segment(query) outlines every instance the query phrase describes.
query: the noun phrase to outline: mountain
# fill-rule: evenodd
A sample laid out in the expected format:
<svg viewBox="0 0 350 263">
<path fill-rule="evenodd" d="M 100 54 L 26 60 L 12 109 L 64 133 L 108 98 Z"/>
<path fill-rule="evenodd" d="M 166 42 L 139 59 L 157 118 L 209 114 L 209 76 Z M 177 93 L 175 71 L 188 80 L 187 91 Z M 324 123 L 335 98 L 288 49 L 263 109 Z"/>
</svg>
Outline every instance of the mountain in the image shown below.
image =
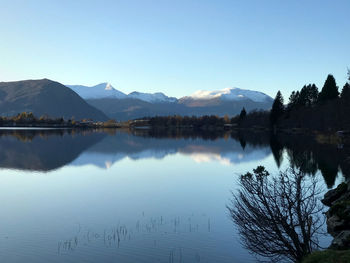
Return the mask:
<svg viewBox="0 0 350 263">
<path fill-rule="evenodd" d="M 116 99 L 107 98 L 103 99 L 88 99 L 87 102 L 91 105 L 99 109 L 111 118 L 122 121 L 145 117 L 160 115 L 165 116 L 178 114 L 182 115 L 187 114 L 182 104 L 174 103 L 152 103 L 137 99 Z"/>
<path fill-rule="evenodd" d="M 128 98 L 138 99 L 144 101 L 152 103 L 170 103 L 177 102 L 177 98 L 173 97 L 169 97 L 164 94 L 160 92 L 154 93 L 146 93 L 136 92 L 137 91 L 130 93 L 128 96 Z"/>
<path fill-rule="evenodd" d="M 40 80 L 29 80 L 10 82 L 0 82 L 0 114 L 3 116 L 12 116 L 22 112 L 33 112 L 33 114 L 39 117 L 42 115 L 47 115 L 50 117 L 62 117 L 66 119 L 69 119 L 73 117 L 78 120 L 80 119 L 89 118 L 96 120 L 107 120 L 108 118 L 104 113 L 90 105 L 85 101 L 76 93 L 69 88 L 57 82 L 46 79 Z"/>
<path fill-rule="evenodd" d="M 170 97 L 160 92 L 154 93 L 133 92 L 128 95 L 114 88 L 109 83 L 103 83 L 92 87 L 67 85 L 76 92 L 90 104 L 103 112 L 111 118 L 123 121 L 126 120 L 152 116 L 181 115 L 193 115 L 197 116 L 206 115 L 217 115 L 222 116 L 226 114 L 233 116 L 239 114 L 243 106 L 249 111 L 257 109 L 265 110 L 270 109 L 273 101 L 271 97 L 261 92 L 236 88 L 227 88 L 222 90 L 212 91 L 205 91 L 201 90 L 196 92 L 191 95 L 180 98 Z"/>
<path fill-rule="evenodd" d="M 79 85 L 65 85 L 70 88 L 74 91 L 80 96 L 84 99 L 93 99 L 110 98 L 123 99 L 127 97 L 127 95 L 122 92 L 115 89 L 111 84 L 107 83 L 102 83 L 91 87 L 87 86 Z"/>
<path fill-rule="evenodd" d="M 177 102 L 167 103 L 152 103 L 136 99 L 110 99 L 93 99 L 87 100 L 88 103 L 99 109 L 111 118 L 116 119 L 121 121 L 152 116 L 167 116 L 172 115 L 191 116 L 214 115 L 223 116 L 226 114 L 233 116 L 238 115 L 244 106 L 247 111 L 258 110 L 267 110 L 271 108 L 272 103 L 272 99 L 269 99 L 263 102 L 255 102 L 249 99 L 244 99 L 235 101 L 223 100 L 219 98 L 206 100 L 197 100 L 189 98 L 180 98 Z"/>
<path fill-rule="evenodd" d="M 84 99 L 125 99 L 136 99 L 147 102 L 154 103 L 162 103 L 175 102 L 178 100 L 173 97 L 169 97 L 164 94 L 160 92 L 154 93 L 146 93 L 138 92 L 134 91 L 127 95 L 124 93 L 114 88 L 111 84 L 107 83 L 102 83 L 91 87 L 80 85 L 65 85 L 70 88 L 78 94 Z"/>
<path fill-rule="evenodd" d="M 270 108 L 272 104 L 273 100 L 271 97 L 261 92 L 251 90 L 247 90 L 236 88 L 227 88 L 222 90 L 212 91 L 205 91 L 203 90 L 197 91 L 191 95 L 180 98 L 178 102 L 187 106 L 188 107 L 197 109 L 197 112 L 208 112 L 209 109 L 213 114 L 218 115 L 223 115 L 223 112 L 225 112 L 229 115 L 238 114 L 244 106 L 248 111 L 256 109 L 261 109 L 265 110 Z"/>
<path fill-rule="evenodd" d="M 253 101 L 256 102 L 262 102 L 271 100 L 271 97 L 261 92 L 251 90 L 247 90 L 236 88 L 225 88 L 225 89 L 214 91 L 207 91 L 201 90 L 197 91 L 188 97 L 184 97 L 183 99 L 188 98 L 188 99 L 197 100 L 210 100 L 219 98 L 222 100 L 236 101 L 248 99 Z"/>
</svg>

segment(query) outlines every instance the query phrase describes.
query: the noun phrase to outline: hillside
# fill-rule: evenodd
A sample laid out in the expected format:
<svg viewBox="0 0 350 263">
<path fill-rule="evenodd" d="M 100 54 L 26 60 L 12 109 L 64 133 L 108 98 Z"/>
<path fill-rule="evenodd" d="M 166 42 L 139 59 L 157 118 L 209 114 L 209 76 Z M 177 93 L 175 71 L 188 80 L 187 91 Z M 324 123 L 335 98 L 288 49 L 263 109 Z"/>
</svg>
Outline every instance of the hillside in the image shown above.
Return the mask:
<svg viewBox="0 0 350 263">
<path fill-rule="evenodd" d="M 45 79 L 40 80 L 30 80 L 10 82 L 0 82 L 0 114 L 3 116 L 12 116 L 22 112 L 33 112 L 35 116 L 47 115 L 51 117 L 62 117 L 66 119 L 69 119 L 73 117 L 77 120 L 85 118 L 90 118 L 94 120 L 107 120 L 108 118 L 104 113 L 85 102 L 80 96 L 70 89 L 60 83 Z"/>
<path fill-rule="evenodd" d="M 90 99 L 86 101 L 93 106 L 105 113 L 108 117 L 121 121 L 139 118 L 151 116 L 155 116 L 160 115 L 165 116 L 177 114 L 185 114 L 185 110 L 183 106 L 177 103 L 152 103 L 137 99 L 116 99 L 107 98 L 103 99 Z"/>
<path fill-rule="evenodd" d="M 145 117 L 177 115 L 186 116 L 193 116 L 214 115 L 223 116 L 227 114 L 230 116 L 234 116 L 240 113 L 240 112 L 244 106 L 247 111 L 258 109 L 266 110 L 271 108 L 271 101 L 257 102 L 247 99 L 236 101 L 230 101 L 217 99 L 205 100 L 191 100 L 193 99 L 179 100 L 178 102 L 168 103 L 151 103 L 135 99 L 90 99 L 86 102 L 99 109 L 111 118 L 114 118 L 118 120 L 127 120 Z"/>
<path fill-rule="evenodd" d="M 233 116 L 239 114 L 244 106 L 247 111 L 258 110 L 266 110 L 271 108 L 272 102 L 272 98 L 265 94 L 258 91 L 235 88 L 226 88 L 221 90 L 211 91 L 199 90 L 191 95 L 180 98 L 171 97 L 161 92 L 151 93 L 147 93 L 135 91 L 127 94 L 115 88 L 110 84 L 106 82 L 91 87 L 79 85 L 66 85 L 78 94 L 91 105 L 105 113 L 110 118 L 116 119 L 121 121 L 146 117 L 160 116 L 179 115 L 183 116 L 187 115 L 191 116 L 216 115 L 221 116 L 228 115 Z"/>
</svg>

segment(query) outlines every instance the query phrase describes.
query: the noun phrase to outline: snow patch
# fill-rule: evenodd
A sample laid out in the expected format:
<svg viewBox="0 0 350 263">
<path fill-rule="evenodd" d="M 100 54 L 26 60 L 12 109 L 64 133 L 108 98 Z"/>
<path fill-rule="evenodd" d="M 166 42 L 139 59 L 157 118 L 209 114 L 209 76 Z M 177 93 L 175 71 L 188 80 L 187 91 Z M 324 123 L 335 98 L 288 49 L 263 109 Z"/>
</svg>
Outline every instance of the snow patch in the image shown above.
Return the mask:
<svg viewBox="0 0 350 263">
<path fill-rule="evenodd" d="M 249 99 L 256 102 L 262 102 L 267 100 L 271 97 L 261 92 L 236 88 L 225 88 L 225 89 L 213 91 L 209 91 L 201 90 L 195 92 L 191 95 L 189 97 L 193 99 L 202 100 L 207 100 L 212 99 L 219 98 L 223 100 L 234 100 Z"/>
<path fill-rule="evenodd" d="M 177 99 L 173 97 L 169 97 L 164 94 L 160 92 L 154 93 L 147 93 L 137 92 L 133 92 L 129 94 L 128 93 L 128 98 L 132 98 L 137 99 L 148 102 L 153 103 L 157 102 L 160 103 L 167 103 L 176 102 L 177 100 Z"/>
<path fill-rule="evenodd" d="M 70 88 L 74 91 L 80 96 L 84 99 L 94 99 L 109 98 L 113 98 L 122 99 L 127 97 L 127 95 L 120 91 L 116 89 L 109 83 L 102 83 L 97 85 L 89 87 L 90 86 L 76 85 L 65 85 Z"/>
</svg>

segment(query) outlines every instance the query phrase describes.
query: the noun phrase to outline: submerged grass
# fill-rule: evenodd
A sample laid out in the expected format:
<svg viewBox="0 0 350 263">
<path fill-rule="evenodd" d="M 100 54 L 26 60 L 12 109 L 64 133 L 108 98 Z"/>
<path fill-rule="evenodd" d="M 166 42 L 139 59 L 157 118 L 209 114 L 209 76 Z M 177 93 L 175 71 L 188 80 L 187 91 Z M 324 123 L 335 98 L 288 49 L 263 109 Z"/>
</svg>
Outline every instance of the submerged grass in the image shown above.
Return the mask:
<svg viewBox="0 0 350 263">
<path fill-rule="evenodd" d="M 325 144 L 338 145 L 342 143 L 342 140 L 338 135 L 334 134 L 317 134 L 316 137 L 316 141 L 321 144 Z"/>
<path fill-rule="evenodd" d="M 349 263 L 350 261 L 350 250 L 323 250 L 325 251 L 320 251 L 314 252 L 306 257 L 302 262 L 303 263 Z"/>
</svg>

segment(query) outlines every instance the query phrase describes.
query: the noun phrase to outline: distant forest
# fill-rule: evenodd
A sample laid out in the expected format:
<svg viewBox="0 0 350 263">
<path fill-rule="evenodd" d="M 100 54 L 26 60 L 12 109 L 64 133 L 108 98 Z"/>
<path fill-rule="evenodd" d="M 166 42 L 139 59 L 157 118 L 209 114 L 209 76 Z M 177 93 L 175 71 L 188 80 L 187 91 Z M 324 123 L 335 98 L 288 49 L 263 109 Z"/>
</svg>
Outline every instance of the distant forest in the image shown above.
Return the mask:
<svg viewBox="0 0 350 263">
<path fill-rule="evenodd" d="M 32 127 L 69 127 L 73 128 L 90 127 L 116 127 L 118 126 L 117 122 L 113 120 L 109 120 L 105 122 L 101 122 L 95 123 L 90 119 L 85 119 L 78 121 L 73 118 L 65 121 L 63 117 L 57 118 L 52 118 L 45 115 L 38 118 L 31 112 L 22 112 L 15 116 L 9 117 L 4 117 L 0 116 L 0 127 L 8 126 L 11 127 L 15 126 Z"/>
</svg>

